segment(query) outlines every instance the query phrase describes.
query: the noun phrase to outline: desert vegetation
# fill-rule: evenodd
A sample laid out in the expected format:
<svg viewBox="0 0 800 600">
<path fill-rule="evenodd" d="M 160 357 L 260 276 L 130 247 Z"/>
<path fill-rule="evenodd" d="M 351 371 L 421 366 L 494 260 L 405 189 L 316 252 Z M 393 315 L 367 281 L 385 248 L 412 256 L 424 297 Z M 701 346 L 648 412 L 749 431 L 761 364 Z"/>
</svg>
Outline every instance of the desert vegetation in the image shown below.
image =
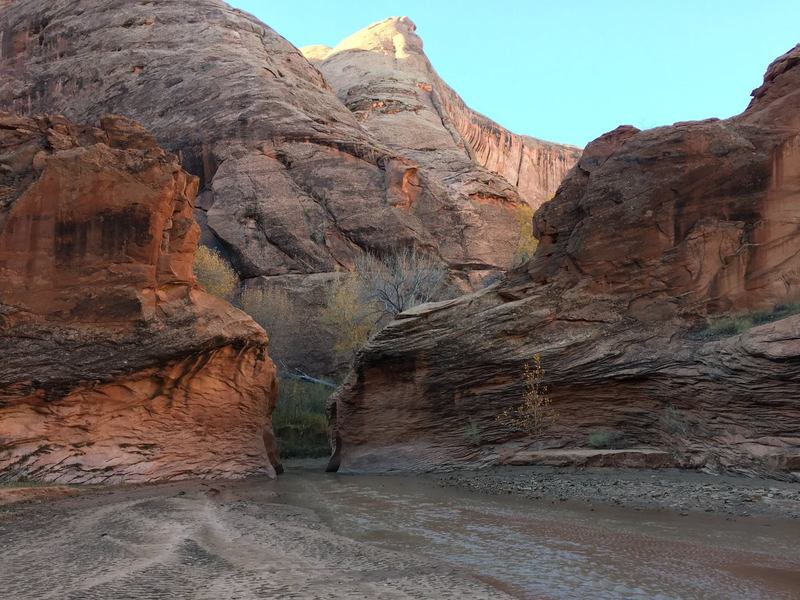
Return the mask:
<svg viewBox="0 0 800 600">
<path fill-rule="evenodd" d="M 599 430 L 590 433 L 587 440 L 587 444 L 590 448 L 597 449 L 616 449 L 624 447 L 624 436 L 622 432 L 615 430 Z"/>
<path fill-rule="evenodd" d="M 521 402 L 517 405 L 504 410 L 496 417 L 497 421 L 512 428 L 525 433 L 534 438 L 540 437 L 558 421 L 558 415 L 547 392 L 547 387 L 543 382 L 545 373 L 540 355 L 536 354 L 532 363 L 526 363 L 523 368 L 523 382 L 524 388 Z"/>
<path fill-rule="evenodd" d="M 519 230 L 519 237 L 517 247 L 512 259 L 512 266 L 516 267 L 531 259 L 538 245 L 538 240 L 535 236 L 533 230 L 533 218 L 534 212 L 533 208 L 525 204 L 517 209 L 516 217 L 518 222 Z"/>
<path fill-rule="evenodd" d="M 357 259 L 353 273 L 343 274 L 332 282 L 327 294 L 327 303 L 321 314 L 321 322 L 332 331 L 336 339 L 336 351 L 350 360 L 371 336 L 400 313 L 423 303 L 446 299 L 454 294 L 448 283 L 447 270 L 442 262 L 413 248 L 403 248 L 397 251 L 380 256 L 372 253 L 366 253 Z"/>
<path fill-rule="evenodd" d="M 479 446 L 482 442 L 483 438 L 480 426 L 478 422 L 475 418 L 470 418 L 464 428 L 464 436 L 468 443 L 474 446 Z"/>
<path fill-rule="evenodd" d="M 660 425 L 663 431 L 673 436 L 680 437 L 685 437 L 690 433 L 691 427 L 679 410 L 671 404 L 665 406 L 659 418 Z"/>
<path fill-rule="evenodd" d="M 296 337 L 295 333 L 302 322 L 303 316 L 298 313 L 286 290 L 281 288 L 271 288 L 265 289 L 254 287 L 247 287 L 240 295 L 238 302 L 242 310 L 247 313 L 260 325 L 267 331 L 270 341 L 270 351 L 274 359 L 281 366 L 280 358 L 287 355 L 292 345 L 296 343 Z"/>
<path fill-rule="evenodd" d="M 335 350 L 338 355 L 350 360 L 361 347 L 365 344 L 376 325 L 378 318 L 376 312 L 364 295 L 363 284 L 357 274 L 351 273 L 346 273 L 333 280 L 326 291 L 326 303 L 320 316 L 321 323 L 333 332 L 335 337 Z"/>
<path fill-rule="evenodd" d="M 442 299 L 447 295 L 447 270 L 442 262 L 413 248 L 407 247 L 380 257 L 371 253 L 366 253 L 357 259 L 355 273 L 361 284 L 361 290 L 365 303 L 373 305 L 378 322 L 385 322 L 392 319 L 398 314 L 420 304 Z"/>
<path fill-rule="evenodd" d="M 321 457 L 329 454 L 325 408 L 326 400 L 334 389 L 324 384 L 285 378 L 281 383 L 278 405 L 273 413 L 273 428 L 282 458 L 296 458 Z"/>
<path fill-rule="evenodd" d="M 800 313 L 800 302 L 777 304 L 771 309 L 763 310 L 729 317 L 725 317 L 711 320 L 706 327 L 699 332 L 699 337 L 712 338 L 727 337 L 740 334 L 753 327 L 782 319 Z"/>
<path fill-rule="evenodd" d="M 193 269 L 196 280 L 205 290 L 212 294 L 228 300 L 232 300 L 238 281 L 237 273 L 218 251 L 204 246 L 199 246 L 195 254 L 193 265 Z"/>
<path fill-rule="evenodd" d="M 333 382 L 315 380 L 314 376 L 286 367 L 281 358 L 297 350 L 297 331 L 315 321 L 333 333 L 335 353 L 346 362 L 351 361 L 373 333 L 380 329 L 400 312 L 427 301 L 443 299 L 452 293 L 447 280 L 447 271 L 441 262 L 410 247 L 380 256 L 368 253 L 359 257 L 352 272 L 341 272 L 330 281 L 325 292 L 324 304 L 317 314 L 300 314 L 286 289 L 247 287 L 235 302 L 266 330 L 270 337 L 270 351 L 282 374 L 281 394 L 273 425 L 282 453 L 286 457 L 322 456 L 329 452 L 325 428 L 325 400 L 333 388 Z M 212 253 L 213 271 L 216 275 L 225 265 Z"/>
</svg>

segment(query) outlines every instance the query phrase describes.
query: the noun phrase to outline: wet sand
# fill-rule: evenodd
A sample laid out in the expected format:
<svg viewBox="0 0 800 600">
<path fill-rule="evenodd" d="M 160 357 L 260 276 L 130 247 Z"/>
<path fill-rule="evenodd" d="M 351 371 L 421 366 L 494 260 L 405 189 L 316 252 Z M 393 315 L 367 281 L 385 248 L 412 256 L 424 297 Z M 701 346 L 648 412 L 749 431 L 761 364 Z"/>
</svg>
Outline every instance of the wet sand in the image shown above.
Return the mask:
<svg viewBox="0 0 800 600">
<path fill-rule="evenodd" d="M 790 519 L 800 519 L 800 483 L 730 475 L 715 475 L 701 472 L 675 469 L 627 469 L 530 466 L 503 466 L 474 471 L 469 470 L 424 475 L 438 485 L 494 495 L 512 495 L 533 501 L 550 502 L 576 502 L 593 506 L 617 506 L 635 510 L 663 510 L 686 514 L 696 512 L 720 514 L 730 518 L 745 518 L 751 516 L 765 516 Z"/>
<path fill-rule="evenodd" d="M 187 482 L 152 486 L 123 487 L 101 492 L 93 491 L 71 498 L 12 505 L 0 511 L 0 545 L 3 549 L 0 573 L 0 596 L 12 600 L 151 600 L 172 599 L 237 600 L 271 598 L 365 598 L 388 599 L 425 598 L 485 598 L 504 597 L 496 588 L 445 564 L 348 539 L 333 532 L 308 508 L 276 502 L 275 483 L 265 479 L 234 483 Z"/>
<path fill-rule="evenodd" d="M 491 496 L 438 485 L 430 478 L 338 476 L 291 467 L 278 481 L 190 482 L 89 491 L 76 497 L 16 504 L 0 509 L 0 544 L 3 550 L 0 586 L 5 598 L 130 599 L 192 598 L 213 599 L 288 598 L 699 598 L 800 598 L 800 521 L 754 517 L 732 521 L 714 514 L 694 513 L 684 517 L 672 511 L 635 511 L 612 507 L 536 502 L 513 496 Z"/>
</svg>

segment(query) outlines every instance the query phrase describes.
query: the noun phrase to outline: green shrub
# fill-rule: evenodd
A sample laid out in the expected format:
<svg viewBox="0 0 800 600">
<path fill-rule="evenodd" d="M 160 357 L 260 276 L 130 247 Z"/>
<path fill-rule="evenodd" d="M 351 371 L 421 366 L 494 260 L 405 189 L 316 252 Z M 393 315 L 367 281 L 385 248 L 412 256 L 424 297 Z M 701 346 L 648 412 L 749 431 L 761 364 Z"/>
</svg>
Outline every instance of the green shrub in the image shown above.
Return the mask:
<svg viewBox="0 0 800 600">
<path fill-rule="evenodd" d="M 736 317 L 734 318 L 723 318 L 712 322 L 707 329 L 708 334 L 712 337 L 725 337 L 740 334 L 754 326 L 753 320 L 748 317 Z"/>
<path fill-rule="evenodd" d="M 21 477 L 12 479 L 0 481 L 0 488 L 10 489 L 14 488 L 43 487 L 55 485 L 49 482 L 30 480 L 24 477 Z"/>
<path fill-rule="evenodd" d="M 465 426 L 464 435 L 467 441 L 471 444 L 477 446 L 481 444 L 482 440 L 482 436 L 480 428 L 477 421 L 471 417 L 468 422 Z"/>
<path fill-rule="evenodd" d="M 273 414 L 273 430 L 277 440 L 282 458 L 324 457 L 329 454 L 325 408 L 327 398 L 334 389 L 324 385 L 294 380 L 283 380 L 281 384 L 278 404 Z"/>
<path fill-rule="evenodd" d="M 780 304 L 775 306 L 772 312 L 772 316 L 771 321 L 782 319 L 796 314 L 800 314 L 800 302 Z"/>
<path fill-rule="evenodd" d="M 687 436 L 691 429 L 690 425 L 685 419 L 678 409 L 671 405 L 667 405 L 664 410 L 660 418 L 661 427 L 665 431 L 675 436 Z"/>
<path fill-rule="evenodd" d="M 199 246 L 194 256 L 193 269 L 197 281 L 207 292 L 227 300 L 231 299 L 236 288 L 238 280 L 237 274 L 227 261 L 216 250 L 203 246 Z"/>
<path fill-rule="evenodd" d="M 779 304 L 772 309 L 762 310 L 737 316 L 720 318 L 710 321 L 706 328 L 699 332 L 700 337 L 707 338 L 727 337 L 740 334 L 755 326 L 772 322 L 800 313 L 800 302 L 795 303 Z"/>
<path fill-rule="evenodd" d="M 624 443 L 624 436 L 621 432 L 614 430 L 604 430 L 600 431 L 596 431 L 589 434 L 587 442 L 589 447 L 596 449 L 617 449 L 623 447 Z"/>
</svg>

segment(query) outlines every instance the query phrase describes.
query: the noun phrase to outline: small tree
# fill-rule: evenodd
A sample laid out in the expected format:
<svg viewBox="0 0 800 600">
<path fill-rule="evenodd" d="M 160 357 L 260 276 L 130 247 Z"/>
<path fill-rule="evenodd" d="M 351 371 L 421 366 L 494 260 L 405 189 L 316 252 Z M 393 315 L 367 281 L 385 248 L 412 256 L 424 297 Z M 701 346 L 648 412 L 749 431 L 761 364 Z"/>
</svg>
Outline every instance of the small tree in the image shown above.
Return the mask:
<svg viewBox="0 0 800 600">
<path fill-rule="evenodd" d="M 519 230 L 518 244 L 512 259 L 512 266 L 516 267 L 526 262 L 532 258 L 538 245 L 538 240 L 535 236 L 533 230 L 533 221 L 534 209 L 527 204 L 524 204 L 517 209 L 516 217 L 518 222 Z"/>
<path fill-rule="evenodd" d="M 266 288 L 248 287 L 242 294 L 240 300 L 242 310 L 250 315 L 268 333 L 270 340 L 270 352 L 273 357 L 283 357 L 288 353 L 296 339 L 296 334 L 299 321 L 287 291 L 280 288 Z"/>
<path fill-rule="evenodd" d="M 370 253 L 360 256 L 356 262 L 356 272 L 363 288 L 362 292 L 366 301 L 377 308 L 379 321 L 391 320 L 398 314 L 420 304 L 441 299 L 447 294 L 447 270 L 441 262 L 430 256 L 419 253 L 415 248 L 410 249 L 406 247 L 396 252 L 380 257 Z"/>
<path fill-rule="evenodd" d="M 321 322 L 331 330 L 336 337 L 335 349 L 340 356 L 352 358 L 376 329 L 384 325 L 399 313 L 425 302 L 443 299 L 448 294 L 447 271 L 442 263 L 413 249 L 405 248 L 381 257 L 367 252 L 357 258 L 354 272 L 340 275 L 331 284 L 328 290 L 326 305 L 321 314 Z"/>
<path fill-rule="evenodd" d="M 216 250 L 203 246 L 199 246 L 194 256 L 193 269 L 196 280 L 208 292 L 227 300 L 231 299 L 237 284 L 238 278 L 236 273 L 226 260 Z"/>
<path fill-rule="evenodd" d="M 327 291 L 326 304 L 320 316 L 320 321 L 332 330 L 336 340 L 334 350 L 341 356 L 352 358 L 358 350 L 365 344 L 377 322 L 376 310 L 364 296 L 362 283 L 356 274 L 349 273 L 340 275 L 331 282 Z"/>
<path fill-rule="evenodd" d="M 519 405 L 506 409 L 497 416 L 497 421 L 538 438 L 557 421 L 558 415 L 552 406 L 551 401 L 547 394 L 547 388 L 543 382 L 545 371 L 542 366 L 540 354 L 536 354 L 533 358 L 533 364 L 525 363 L 523 372 L 524 388 L 522 401 Z"/>
</svg>

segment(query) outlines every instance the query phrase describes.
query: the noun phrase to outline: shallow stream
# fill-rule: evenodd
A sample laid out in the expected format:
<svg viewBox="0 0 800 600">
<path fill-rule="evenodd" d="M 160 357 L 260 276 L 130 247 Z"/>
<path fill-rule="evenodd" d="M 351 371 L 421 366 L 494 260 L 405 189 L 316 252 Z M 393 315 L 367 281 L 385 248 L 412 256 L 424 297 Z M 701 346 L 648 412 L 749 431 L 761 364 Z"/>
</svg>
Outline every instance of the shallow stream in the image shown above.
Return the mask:
<svg viewBox="0 0 800 600">
<path fill-rule="evenodd" d="M 469 573 L 519 598 L 718 598 L 728 600 L 736 598 L 800 598 L 800 523 L 751 518 L 732 520 L 716 515 L 629 510 L 525 500 L 509 496 L 492 497 L 440 486 L 426 478 L 329 475 L 295 469 L 271 485 L 280 495 L 280 501 L 313 509 L 337 534 L 402 551 L 425 555 L 434 560 L 463 568 Z"/>
</svg>

